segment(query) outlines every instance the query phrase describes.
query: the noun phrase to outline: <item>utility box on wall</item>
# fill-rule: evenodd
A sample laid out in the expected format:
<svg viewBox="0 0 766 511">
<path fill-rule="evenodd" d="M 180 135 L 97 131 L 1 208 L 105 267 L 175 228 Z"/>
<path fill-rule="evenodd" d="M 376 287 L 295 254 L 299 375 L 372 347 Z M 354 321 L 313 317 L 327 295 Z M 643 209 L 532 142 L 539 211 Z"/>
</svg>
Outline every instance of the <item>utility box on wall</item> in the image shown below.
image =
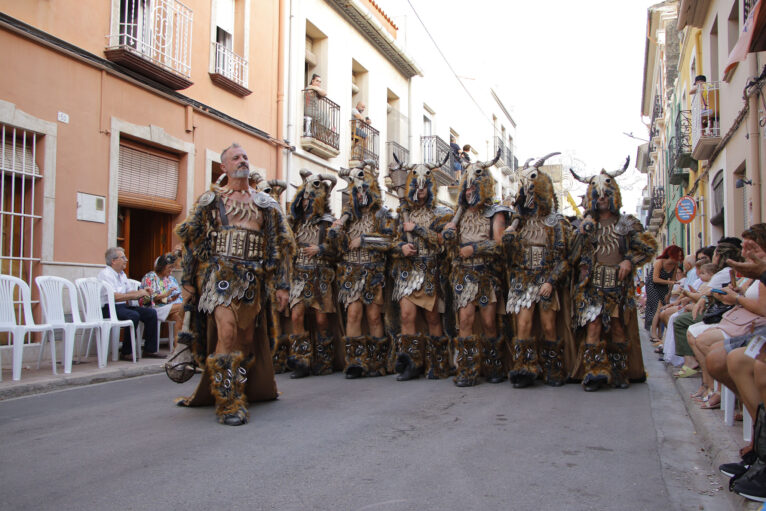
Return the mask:
<svg viewBox="0 0 766 511">
<path fill-rule="evenodd" d="M 88 221 L 92 222 L 105 223 L 105 197 L 77 192 L 77 220 Z"/>
</svg>

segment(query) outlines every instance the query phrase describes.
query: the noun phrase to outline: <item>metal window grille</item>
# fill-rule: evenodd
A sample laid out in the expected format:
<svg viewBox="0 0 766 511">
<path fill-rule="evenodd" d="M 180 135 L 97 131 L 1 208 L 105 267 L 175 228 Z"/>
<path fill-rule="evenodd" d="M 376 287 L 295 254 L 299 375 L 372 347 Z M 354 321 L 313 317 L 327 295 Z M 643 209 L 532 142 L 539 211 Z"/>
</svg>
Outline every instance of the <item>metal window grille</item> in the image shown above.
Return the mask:
<svg viewBox="0 0 766 511">
<path fill-rule="evenodd" d="M 159 197 L 176 201 L 178 184 L 179 164 L 177 159 L 170 157 L 165 157 L 124 145 L 120 145 L 119 160 L 119 179 L 118 190 L 122 192 Z"/>
<path fill-rule="evenodd" d="M 118 33 L 108 36 L 110 47 L 131 48 L 137 53 L 156 64 L 189 78 L 191 70 L 191 51 L 193 10 L 176 0 L 121 0 L 120 7 Z"/>
<path fill-rule="evenodd" d="M 212 42 L 215 53 L 215 72 L 240 85 L 246 88 L 248 87 L 248 63 L 246 59 L 238 55 L 225 45 L 218 42 Z"/>
<path fill-rule="evenodd" d="M 38 165 L 38 145 L 42 135 L 0 124 L 0 273 L 17 277 L 30 284 L 38 269 L 42 229 L 41 225 L 43 198 L 42 180 L 43 176 Z M 20 300 L 16 304 L 17 319 L 21 320 L 23 313 Z"/>
</svg>

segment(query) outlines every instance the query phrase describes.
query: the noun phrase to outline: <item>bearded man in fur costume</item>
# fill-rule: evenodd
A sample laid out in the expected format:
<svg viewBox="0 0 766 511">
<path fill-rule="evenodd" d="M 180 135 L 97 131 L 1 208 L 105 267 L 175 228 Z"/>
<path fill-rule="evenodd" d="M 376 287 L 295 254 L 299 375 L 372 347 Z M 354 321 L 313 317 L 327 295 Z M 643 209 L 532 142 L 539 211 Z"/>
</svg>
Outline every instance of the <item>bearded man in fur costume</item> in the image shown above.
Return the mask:
<svg viewBox="0 0 766 511">
<path fill-rule="evenodd" d="M 643 381 L 645 377 L 641 355 L 633 285 L 635 270 L 652 259 L 657 251 L 657 242 L 634 216 L 620 214 L 621 196 L 616 177 L 625 172 L 629 163 L 629 157 L 622 169 L 612 172 L 603 171 L 585 180 L 569 169 L 576 179 L 588 185 L 585 197 L 586 217 L 581 223 L 572 245 L 571 256 L 576 273 L 576 280 L 574 318 L 578 327 L 586 327 L 584 346 L 580 346 L 583 376 L 582 383 L 585 391 L 595 391 L 610 384 L 617 388 L 628 388 L 630 378 Z"/>
<path fill-rule="evenodd" d="M 183 270 L 182 285 L 186 307 L 190 314 L 190 332 L 183 333 L 178 340 L 190 346 L 195 363 L 205 369 L 193 396 L 177 401 L 181 406 L 197 406 L 215 404 L 219 422 L 234 426 L 246 423 L 248 419 L 247 402 L 276 399 L 277 393 L 265 319 L 258 322 L 258 316 L 266 313 L 263 306 L 269 280 L 276 291 L 275 296 L 281 311 L 288 305 L 290 273 L 294 241 L 278 203 L 273 198 L 250 187 L 248 183 L 249 165 L 246 152 L 236 143 L 221 152 L 221 167 L 229 179 L 224 187 L 214 186 L 199 198 L 187 219 L 176 228 L 183 245 Z"/>
<path fill-rule="evenodd" d="M 571 228 L 568 221 L 558 211 L 558 205 L 551 178 L 540 169 L 546 159 L 560 153 L 551 153 L 528 167 L 529 162 L 517 172 L 520 187 L 515 202 L 515 210 L 511 218 L 511 226 L 506 229 L 503 239 L 508 265 L 508 292 L 506 304 L 506 313 L 515 315 L 515 336 L 511 344 L 512 366 L 508 376 L 515 389 L 530 386 L 541 374 L 546 384 L 553 386 L 562 386 L 566 380 L 564 360 L 564 340 L 557 335 L 557 320 L 562 307 L 561 301 L 562 297 L 561 289 L 568 271 L 567 251 Z M 533 334 L 534 315 L 537 310 L 542 339 Z"/>
<path fill-rule="evenodd" d="M 392 244 L 393 220 L 388 209 L 383 206 L 375 161 L 364 161 L 356 168 L 342 169 L 339 175 L 350 184 L 349 196 L 340 220 L 334 221 L 330 236 L 336 239 L 340 256 L 338 268 L 338 300 L 346 312 L 345 338 L 345 378 L 354 378 L 385 375 L 391 342 L 385 333 L 382 315 L 384 306 L 384 292 L 387 254 Z"/>
<path fill-rule="evenodd" d="M 471 163 L 465 170 L 461 181 L 457 215 L 445 226 L 444 239 L 453 243 L 452 250 L 456 252 L 453 259 L 450 280 L 457 317 L 459 335 L 454 342 L 456 351 L 455 360 L 457 371 L 454 382 L 459 387 L 475 386 L 481 371 L 489 383 L 500 383 L 505 379 L 504 358 L 504 341 L 500 335 L 497 317 L 498 305 L 502 306 L 502 238 L 506 225 L 506 215 L 510 212 L 509 208 L 494 203 L 495 181 L 488 168 L 496 163 L 500 156 L 499 152 L 493 161 Z M 481 319 L 475 327 L 477 307 Z"/>
<path fill-rule="evenodd" d="M 399 303 L 400 309 L 401 330 L 397 345 L 395 370 L 398 374 L 397 380 L 404 381 L 416 378 L 424 371 L 430 380 L 449 377 L 449 344 L 443 330 L 442 318 L 445 308 L 441 286 L 441 256 L 444 251 L 440 233 L 444 226 L 454 215 L 450 208 L 435 205 L 437 185 L 432 172 L 438 164 L 413 164 L 406 167 L 400 164 L 389 173 L 397 186 L 399 176 L 407 177 L 400 197 L 399 220 L 392 277 L 394 282 L 392 300 Z M 419 310 L 424 315 L 425 324 L 417 326 Z M 427 324 L 428 334 L 424 333 Z"/>
<path fill-rule="evenodd" d="M 335 219 L 330 210 L 330 194 L 337 181 L 335 176 L 327 174 L 314 174 L 303 168 L 300 172 L 302 182 L 292 202 L 289 222 L 298 245 L 298 252 L 294 260 L 294 271 L 290 291 L 291 328 L 289 355 L 287 364 L 293 371 L 291 378 L 302 378 L 310 374 L 319 375 L 331 374 L 333 370 L 334 346 L 334 335 L 330 323 L 330 316 L 336 312 L 333 288 L 335 277 L 335 247 L 327 238 L 328 231 Z M 306 328 L 304 322 L 309 313 L 314 323 L 313 335 Z"/>
</svg>

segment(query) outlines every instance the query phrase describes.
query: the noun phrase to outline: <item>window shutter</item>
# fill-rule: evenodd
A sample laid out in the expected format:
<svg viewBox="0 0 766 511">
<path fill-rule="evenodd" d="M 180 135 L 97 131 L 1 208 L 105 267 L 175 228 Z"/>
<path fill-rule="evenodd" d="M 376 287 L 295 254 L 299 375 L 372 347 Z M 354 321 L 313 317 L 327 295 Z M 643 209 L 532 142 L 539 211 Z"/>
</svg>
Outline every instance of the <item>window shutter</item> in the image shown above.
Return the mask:
<svg viewBox="0 0 766 511">
<path fill-rule="evenodd" d="M 179 161 L 170 155 L 166 156 L 134 147 L 121 144 L 119 156 L 119 203 L 126 206 L 172 213 L 179 213 L 183 207 L 176 200 L 177 195 L 179 168 Z"/>
</svg>

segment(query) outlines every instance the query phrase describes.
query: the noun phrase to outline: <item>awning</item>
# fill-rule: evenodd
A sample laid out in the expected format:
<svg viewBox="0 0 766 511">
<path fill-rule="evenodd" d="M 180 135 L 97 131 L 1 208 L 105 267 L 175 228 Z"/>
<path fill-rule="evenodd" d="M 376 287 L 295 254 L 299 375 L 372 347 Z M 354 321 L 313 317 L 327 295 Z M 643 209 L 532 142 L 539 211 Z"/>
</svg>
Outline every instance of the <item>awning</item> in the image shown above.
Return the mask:
<svg viewBox="0 0 766 511">
<path fill-rule="evenodd" d="M 748 17 L 744 24 L 743 29 L 735 46 L 728 58 L 723 77 L 724 81 L 729 82 L 739 62 L 745 59 L 748 53 L 766 49 L 766 10 L 761 9 L 761 0 L 758 1 L 749 12 Z"/>
</svg>

